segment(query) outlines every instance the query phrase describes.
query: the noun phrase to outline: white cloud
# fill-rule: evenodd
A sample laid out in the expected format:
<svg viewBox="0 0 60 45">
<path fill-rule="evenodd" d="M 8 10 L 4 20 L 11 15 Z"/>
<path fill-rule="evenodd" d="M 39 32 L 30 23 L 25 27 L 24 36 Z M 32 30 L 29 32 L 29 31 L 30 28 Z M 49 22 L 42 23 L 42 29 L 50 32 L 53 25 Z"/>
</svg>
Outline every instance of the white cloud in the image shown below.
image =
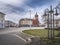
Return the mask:
<svg viewBox="0 0 60 45">
<path fill-rule="evenodd" d="M 5 16 L 5 20 L 9 20 L 14 22 L 17 23 L 18 23 L 21 18 L 22 18 L 21 14 L 11 13 L 12 14 L 8 14 Z"/>
<path fill-rule="evenodd" d="M 34 18 L 34 16 L 36 12 L 38 13 L 39 16 L 39 21 L 42 22 L 42 17 L 41 16 L 43 15 L 44 9 L 49 8 L 50 7 L 50 5 L 53 5 L 54 8 L 58 4 L 58 1 L 56 0 L 55 3 L 54 2 L 50 4 L 47 4 L 42 6 L 36 7 L 36 8 L 33 8 L 29 6 L 24 4 L 25 1 L 27 1 L 27 0 L 0 0 L 0 11 L 6 13 L 6 16 L 5 17 L 6 20 L 10 20 L 15 22 L 18 23 L 19 20 L 22 18 L 30 18 L 30 13 L 29 10 L 31 10 L 31 18 Z M 24 12 L 24 14 L 17 14 L 18 13 L 12 12 L 10 13 L 10 11 L 12 10 L 12 7 L 7 6 L 7 4 L 13 5 L 12 6 L 21 7 L 22 6 L 22 8 L 24 8 L 26 10 L 26 12 Z M 23 7 L 23 6 L 25 6 Z M 3 3 L 2 3 L 3 2 Z M 18 12 L 18 11 L 17 12 Z"/>
<path fill-rule="evenodd" d="M 0 3 L 0 12 L 6 13 L 10 10 L 13 9 L 11 8 L 5 4 L 4 3 Z"/>
<path fill-rule="evenodd" d="M 26 0 L 0 0 L 0 2 L 2 2 L 8 4 L 15 6 L 18 6 L 23 4 Z"/>
</svg>

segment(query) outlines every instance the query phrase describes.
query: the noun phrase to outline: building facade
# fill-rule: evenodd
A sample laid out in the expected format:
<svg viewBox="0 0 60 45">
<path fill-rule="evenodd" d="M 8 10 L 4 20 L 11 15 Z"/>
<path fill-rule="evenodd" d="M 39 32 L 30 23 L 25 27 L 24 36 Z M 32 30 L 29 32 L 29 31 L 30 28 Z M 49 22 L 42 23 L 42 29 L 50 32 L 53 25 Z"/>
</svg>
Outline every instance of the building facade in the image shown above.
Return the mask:
<svg viewBox="0 0 60 45">
<path fill-rule="evenodd" d="M 5 27 L 18 27 L 18 24 L 15 23 L 11 21 L 5 20 Z"/>
<path fill-rule="evenodd" d="M 22 27 L 27 27 L 32 26 L 32 19 L 24 18 L 25 19 L 21 19 L 19 22 L 19 26 Z"/>
<path fill-rule="evenodd" d="M 5 14 L 1 12 L 0 13 L 0 28 L 5 28 Z"/>
<path fill-rule="evenodd" d="M 60 29 L 60 19 L 57 19 L 56 22 L 56 27 L 59 27 Z"/>
</svg>

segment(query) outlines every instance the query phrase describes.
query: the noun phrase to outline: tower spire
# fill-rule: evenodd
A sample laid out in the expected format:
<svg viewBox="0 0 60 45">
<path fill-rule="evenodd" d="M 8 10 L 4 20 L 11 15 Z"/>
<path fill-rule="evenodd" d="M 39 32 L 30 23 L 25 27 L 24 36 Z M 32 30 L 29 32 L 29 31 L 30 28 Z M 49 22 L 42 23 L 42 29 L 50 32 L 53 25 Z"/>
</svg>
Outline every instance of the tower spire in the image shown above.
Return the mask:
<svg viewBox="0 0 60 45">
<path fill-rule="evenodd" d="M 36 11 L 35 17 L 38 17 L 38 15 Z"/>
<path fill-rule="evenodd" d="M 37 16 L 37 11 L 36 14 Z"/>
</svg>

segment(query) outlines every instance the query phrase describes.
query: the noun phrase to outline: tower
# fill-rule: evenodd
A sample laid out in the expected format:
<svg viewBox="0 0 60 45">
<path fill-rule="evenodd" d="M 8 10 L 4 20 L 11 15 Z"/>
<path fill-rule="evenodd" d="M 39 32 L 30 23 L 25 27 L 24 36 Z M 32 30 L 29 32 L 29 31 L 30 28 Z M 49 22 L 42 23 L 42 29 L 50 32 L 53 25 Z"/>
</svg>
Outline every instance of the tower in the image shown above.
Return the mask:
<svg viewBox="0 0 60 45">
<path fill-rule="evenodd" d="M 36 11 L 35 18 L 37 21 L 38 19 L 38 15 Z"/>
<path fill-rule="evenodd" d="M 33 25 L 34 27 L 38 27 L 39 25 L 38 15 L 36 11 L 35 17 L 34 15 L 35 19 L 33 19 Z"/>
</svg>

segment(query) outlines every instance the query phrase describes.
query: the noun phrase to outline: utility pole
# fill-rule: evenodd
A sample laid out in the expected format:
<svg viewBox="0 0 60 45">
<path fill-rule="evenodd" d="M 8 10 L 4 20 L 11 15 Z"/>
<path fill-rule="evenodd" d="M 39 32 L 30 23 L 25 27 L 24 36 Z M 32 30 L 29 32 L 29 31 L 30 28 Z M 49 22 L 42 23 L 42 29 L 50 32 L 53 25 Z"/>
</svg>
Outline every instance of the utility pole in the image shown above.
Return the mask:
<svg viewBox="0 0 60 45">
<path fill-rule="evenodd" d="M 31 28 L 31 10 L 29 11 L 30 13 L 30 30 Z"/>
</svg>

